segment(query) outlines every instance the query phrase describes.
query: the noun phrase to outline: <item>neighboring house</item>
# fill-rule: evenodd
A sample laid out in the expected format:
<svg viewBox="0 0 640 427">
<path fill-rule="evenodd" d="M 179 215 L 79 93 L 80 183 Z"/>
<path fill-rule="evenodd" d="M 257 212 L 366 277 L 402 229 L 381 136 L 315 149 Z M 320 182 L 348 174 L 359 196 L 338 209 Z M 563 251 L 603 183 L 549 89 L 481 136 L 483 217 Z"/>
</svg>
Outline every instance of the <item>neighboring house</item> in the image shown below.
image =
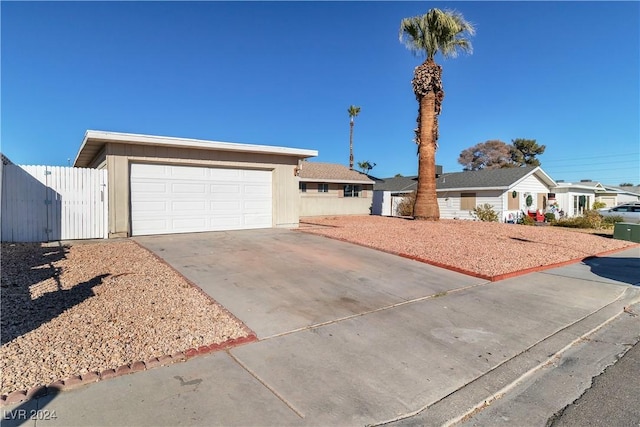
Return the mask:
<svg viewBox="0 0 640 427">
<path fill-rule="evenodd" d="M 619 193 L 606 188 L 598 182 L 587 180 L 582 180 L 577 183 L 566 182 L 559 180 L 554 190 L 559 208 L 569 217 L 580 215 L 586 210 L 592 209 L 594 202 L 600 202 L 605 203 L 606 207 L 612 207 L 618 204 L 617 197 Z"/>
<path fill-rule="evenodd" d="M 411 176 L 407 177 L 401 176 L 394 177 L 376 180 L 374 187 L 372 211 L 372 215 L 393 216 L 398 216 L 397 208 L 399 204 L 406 196 L 417 188 L 417 176 Z"/>
<path fill-rule="evenodd" d="M 300 208 L 297 171 L 303 159 L 316 156 L 318 151 L 293 148 L 233 143 L 158 136 L 96 131 L 87 131 L 74 163 L 74 167 L 108 169 L 108 237 L 123 237 L 141 235 L 279 227 L 295 227 L 299 224 Z"/>
<path fill-rule="evenodd" d="M 371 213 L 374 181 L 370 179 L 367 175 L 338 164 L 303 161 L 298 172 L 299 178 L 298 190 L 300 197 L 300 216 L 345 215 L 367 215 Z"/>
<path fill-rule="evenodd" d="M 442 218 L 473 219 L 471 212 L 476 206 L 486 204 L 491 205 L 502 221 L 514 220 L 520 212 L 546 210 L 549 204 L 553 202 L 552 189 L 556 183 L 539 167 L 518 167 L 488 170 L 472 171 L 444 174 L 437 179 L 437 189 L 440 212 Z M 531 205 L 527 207 L 527 199 L 531 200 Z"/>
<path fill-rule="evenodd" d="M 441 219 L 473 219 L 472 210 L 479 205 L 490 204 L 503 222 L 515 219 L 521 211 L 546 210 L 549 204 L 554 202 L 552 189 L 557 184 L 539 167 L 520 167 L 477 171 L 468 171 L 442 174 L 436 179 L 438 201 Z M 393 213 L 394 204 L 400 199 L 391 200 L 400 197 L 402 193 L 409 193 L 417 188 L 417 177 L 403 177 L 403 181 L 393 178 L 385 179 L 375 185 L 376 192 L 382 192 L 374 196 L 376 201 L 380 200 L 384 202 L 380 208 L 374 202 L 374 211 L 383 215 L 387 212 Z M 530 195 L 531 205 L 525 203 Z"/>
<path fill-rule="evenodd" d="M 619 186 L 603 185 L 606 190 L 616 192 L 616 203 L 612 206 L 623 204 L 636 202 L 640 202 L 640 186 Z"/>
</svg>

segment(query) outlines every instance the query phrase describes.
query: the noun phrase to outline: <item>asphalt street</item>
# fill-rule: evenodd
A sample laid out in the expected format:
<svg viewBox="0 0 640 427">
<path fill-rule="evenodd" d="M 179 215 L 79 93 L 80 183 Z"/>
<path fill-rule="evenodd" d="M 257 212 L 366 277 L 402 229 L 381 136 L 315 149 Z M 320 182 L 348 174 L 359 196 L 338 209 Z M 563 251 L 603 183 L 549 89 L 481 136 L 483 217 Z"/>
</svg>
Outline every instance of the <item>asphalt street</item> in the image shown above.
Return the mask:
<svg viewBox="0 0 640 427">
<path fill-rule="evenodd" d="M 581 426 L 631 426 L 636 427 L 640 426 L 640 344 L 636 344 L 616 363 L 608 368 L 599 376 L 593 379 L 593 385 L 579 399 L 569 406 L 557 417 L 550 420 L 549 426 L 556 427 Z"/>
</svg>

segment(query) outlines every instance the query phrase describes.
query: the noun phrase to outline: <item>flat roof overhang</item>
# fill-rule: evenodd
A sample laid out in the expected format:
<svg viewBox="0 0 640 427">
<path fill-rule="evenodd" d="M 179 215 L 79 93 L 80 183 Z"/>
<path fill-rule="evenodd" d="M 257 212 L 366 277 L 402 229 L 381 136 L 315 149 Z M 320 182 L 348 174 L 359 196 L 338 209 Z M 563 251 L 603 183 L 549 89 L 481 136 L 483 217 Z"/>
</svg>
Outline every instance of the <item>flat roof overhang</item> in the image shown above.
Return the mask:
<svg viewBox="0 0 640 427">
<path fill-rule="evenodd" d="M 247 144 L 204 140 L 172 137 L 136 134 L 101 131 L 87 130 L 80 148 L 74 162 L 74 167 L 88 167 L 105 145 L 110 142 L 123 144 L 140 145 L 148 145 L 181 148 L 190 148 L 208 150 L 267 154 L 297 157 L 301 159 L 318 156 L 318 150 L 313 150 L 274 146 Z"/>
<path fill-rule="evenodd" d="M 329 183 L 334 183 L 357 184 L 374 184 L 374 181 L 366 180 L 339 179 L 332 179 L 310 178 L 300 178 L 300 182 L 306 182 Z"/>
</svg>

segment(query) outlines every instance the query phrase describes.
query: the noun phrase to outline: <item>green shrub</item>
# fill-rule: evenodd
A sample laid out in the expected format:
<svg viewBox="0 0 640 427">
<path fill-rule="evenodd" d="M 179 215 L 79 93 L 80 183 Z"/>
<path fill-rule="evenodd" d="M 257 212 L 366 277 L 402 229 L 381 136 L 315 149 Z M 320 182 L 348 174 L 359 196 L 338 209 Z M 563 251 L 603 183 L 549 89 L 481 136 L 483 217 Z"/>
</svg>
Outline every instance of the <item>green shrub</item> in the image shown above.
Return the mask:
<svg viewBox="0 0 640 427">
<path fill-rule="evenodd" d="M 619 216 L 612 216 L 610 217 L 603 217 L 603 227 L 606 228 L 613 228 L 616 223 L 624 221 L 623 217 Z"/>
<path fill-rule="evenodd" d="M 593 203 L 592 209 L 594 210 L 603 209 L 601 208 L 606 208 L 606 203 L 598 201 L 597 201 Z"/>
<path fill-rule="evenodd" d="M 521 217 L 519 218 L 518 223 L 518 224 L 527 225 L 535 225 L 535 220 L 527 214 L 523 212 Z"/>
<path fill-rule="evenodd" d="M 544 214 L 546 222 L 551 223 L 555 222 L 556 220 L 555 214 L 551 212 L 548 212 Z"/>
<path fill-rule="evenodd" d="M 473 217 L 481 221 L 486 222 L 498 222 L 498 215 L 493 208 L 491 204 L 486 203 L 475 207 L 470 213 Z"/>
<path fill-rule="evenodd" d="M 416 192 L 414 191 L 405 196 L 401 202 L 397 206 L 397 215 L 402 216 L 413 216 L 414 211 L 414 207 L 416 199 Z"/>
<path fill-rule="evenodd" d="M 596 211 L 594 210 L 586 210 L 583 215 L 570 218 L 564 218 L 557 221 L 552 225 L 563 227 L 571 228 L 594 229 L 611 228 L 615 222 L 623 221 L 621 217 L 609 218 L 605 218 Z"/>
</svg>

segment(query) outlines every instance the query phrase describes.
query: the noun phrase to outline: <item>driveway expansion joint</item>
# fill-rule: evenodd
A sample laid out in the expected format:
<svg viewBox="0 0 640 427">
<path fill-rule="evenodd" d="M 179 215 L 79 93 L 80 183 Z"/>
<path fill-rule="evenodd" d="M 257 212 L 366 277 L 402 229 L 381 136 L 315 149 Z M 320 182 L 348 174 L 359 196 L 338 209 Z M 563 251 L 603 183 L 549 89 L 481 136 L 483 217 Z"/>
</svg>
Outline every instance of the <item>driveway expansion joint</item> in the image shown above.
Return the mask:
<svg viewBox="0 0 640 427">
<path fill-rule="evenodd" d="M 305 415 L 299 410 L 295 408 L 295 406 L 285 398 L 272 387 L 268 385 L 268 384 L 246 365 L 239 360 L 236 356 L 231 353 L 231 351 L 227 350 L 227 353 L 237 364 L 254 378 L 267 389 L 299 417 L 304 419 Z"/>
<path fill-rule="evenodd" d="M 342 317 L 340 318 L 318 323 L 271 335 L 260 339 L 262 341 L 280 337 L 303 331 L 310 330 L 342 322 L 348 320 L 391 309 L 411 304 L 428 300 L 441 298 L 451 294 L 466 291 L 481 286 L 492 284 L 494 282 L 488 281 L 483 282 L 471 285 L 421 297 L 403 301 L 375 309 Z"/>
</svg>

